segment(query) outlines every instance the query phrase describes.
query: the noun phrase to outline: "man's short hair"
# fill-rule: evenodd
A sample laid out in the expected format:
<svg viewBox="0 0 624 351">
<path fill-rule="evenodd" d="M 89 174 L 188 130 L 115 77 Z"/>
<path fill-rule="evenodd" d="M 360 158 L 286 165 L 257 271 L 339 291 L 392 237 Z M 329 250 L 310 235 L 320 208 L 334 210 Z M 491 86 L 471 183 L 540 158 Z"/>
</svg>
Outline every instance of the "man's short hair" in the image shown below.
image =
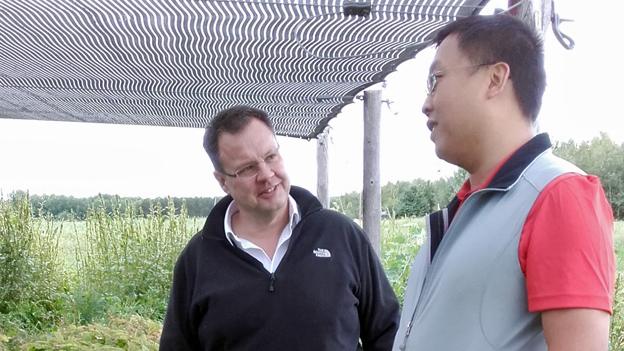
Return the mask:
<svg viewBox="0 0 624 351">
<path fill-rule="evenodd" d="M 460 19 L 449 24 L 441 29 L 434 38 L 434 42 L 438 47 L 448 35 L 457 35 L 460 50 L 475 64 L 504 62 L 509 65 L 511 81 L 517 99 L 524 115 L 535 121 L 538 116 L 546 83 L 544 64 L 543 43 L 537 32 L 520 20 L 509 15 L 502 14 L 489 16 L 472 16 Z"/>
<path fill-rule="evenodd" d="M 211 160 L 216 171 L 223 171 L 219 156 L 219 152 L 218 143 L 220 135 L 224 132 L 232 134 L 240 132 L 243 128 L 249 124 L 252 118 L 257 119 L 262 122 L 274 133 L 273 125 L 269 118 L 267 113 L 259 109 L 243 105 L 238 105 L 221 111 L 212 119 L 206 128 L 203 141 L 203 146 Z"/>
</svg>

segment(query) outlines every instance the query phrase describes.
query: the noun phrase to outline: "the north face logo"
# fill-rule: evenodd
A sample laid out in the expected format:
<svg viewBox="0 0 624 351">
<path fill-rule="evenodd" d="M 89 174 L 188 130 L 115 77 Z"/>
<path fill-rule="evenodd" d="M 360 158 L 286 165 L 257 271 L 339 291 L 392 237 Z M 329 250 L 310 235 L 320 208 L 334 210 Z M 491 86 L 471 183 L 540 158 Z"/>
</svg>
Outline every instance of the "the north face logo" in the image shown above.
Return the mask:
<svg viewBox="0 0 624 351">
<path fill-rule="evenodd" d="M 329 250 L 322 248 L 318 248 L 314 250 L 313 251 L 313 252 L 317 257 L 322 258 L 330 258 L 331 256 L 331 254 Z"/>
</svg>

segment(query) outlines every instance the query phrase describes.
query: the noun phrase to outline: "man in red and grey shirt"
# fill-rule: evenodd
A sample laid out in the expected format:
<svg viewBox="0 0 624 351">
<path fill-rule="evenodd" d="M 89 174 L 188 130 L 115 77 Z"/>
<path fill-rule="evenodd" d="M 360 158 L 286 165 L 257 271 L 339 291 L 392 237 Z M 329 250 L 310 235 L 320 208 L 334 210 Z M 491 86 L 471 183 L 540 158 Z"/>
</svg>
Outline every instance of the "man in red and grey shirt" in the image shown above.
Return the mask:
<svg viewBox="0 0 624 351">
<path fill-rule="evenodd" d="M 542 43 L 536 34 L 521 21 L 505 15 L 468 17 L 452 23 L 440 31 L 434 41 L 438 47 L 428 81 L 428 96 L 423 107 L 438 157 L 466 169 L 470 177 L 447 207 L 427 217 L 428 241 L 420 250 L 412 267 L 394 350 L 524 350 L 607 350 L 609 324 L 614 289 L 615 263 L 612 239 L 613 215 L 598 178 L 586 174 L 575 166 L 553 155 L 548 134 L 535 134 L 535 124 L 545 86 Z"/>
</svg>

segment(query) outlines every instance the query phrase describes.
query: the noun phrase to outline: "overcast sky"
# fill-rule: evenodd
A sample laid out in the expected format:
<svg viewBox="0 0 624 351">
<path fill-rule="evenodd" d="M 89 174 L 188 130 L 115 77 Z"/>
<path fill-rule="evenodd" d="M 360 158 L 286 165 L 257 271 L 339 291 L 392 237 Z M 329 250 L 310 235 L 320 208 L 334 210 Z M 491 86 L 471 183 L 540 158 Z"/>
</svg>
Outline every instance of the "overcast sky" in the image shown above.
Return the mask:
<svg viewBox="0 0 624 351">
<path fill-rule="evenodd" d="M 190 197 L 223 195 L 212 175 L 212 167 L 202 148 L 202 129 L 14 120 L 0 118 L 0 191 L 5 195 L 16 190 L 28 190 L 33 194 L 59 194 L 83 197 L 101 193 L 143 197 L 172 196 Z M 573 18 L 575 22 L 562 24 L 562 31 L 576 40 L 576 47 L 569 52 L 559 44 L 549 28 L 545 36 L 548 85 L 539 119 L 541 131 L 548 131 L 555 141 L 588 140 L 605 132 L 618 143 L 624 143 L 624 114 L 621 106 L 624 57 L 618 39 L 622 33 L 619 16 L 624 12 L 622 2 L 601 0 L 592 2 L 560 1 L 555 3 L 562 18 Z M 425 79 L 434 51 L 428 48 L 416 58 L 405 63 L 389 76 L 381 94 L 392 104 L 382 106 L 381 137 L 381 183 L 419 178 L 432 179 L 451 175 L 455 168 L 437 159 L 420 108 L 425 95 Z M 330 194 L 335 195 L 362 189 L 362 106 L 359 102 L 347 106 L 330 124 L 329 164 Z M 316 191 L 316 142 L 280 137 L 280 143 L 292 183 Z"/>
</svg>

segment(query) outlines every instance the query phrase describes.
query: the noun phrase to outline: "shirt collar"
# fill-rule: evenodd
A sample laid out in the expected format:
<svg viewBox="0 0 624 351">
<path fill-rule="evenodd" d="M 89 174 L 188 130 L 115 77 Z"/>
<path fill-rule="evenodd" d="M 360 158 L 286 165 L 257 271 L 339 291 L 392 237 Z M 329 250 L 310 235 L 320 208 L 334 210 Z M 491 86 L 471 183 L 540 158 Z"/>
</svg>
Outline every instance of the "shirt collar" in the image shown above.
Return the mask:
<svg viewBox="0 0 624 351">
<path fill-rule="evenodd" d="M 457 193 L 457 200 L 461 203 L 471 194 L 479 190 L 486 188 L 491 188 L 504 189 L 512 185 L 518 178 L 530 163 L 539 155 L 552 146 L 550 139 L 547 133 L 543 133 L 537 135 L 502 160 L 491 172 L 483 183 L 471 191 L 471 184 L 467 179 Z"/>
<path fill-rule="evenodd" d="M 489 186 L 489 185 L 502 167 L 511 157 L 517 150 L 515 150 L 508 155 L 502 160 L 498 163 L 496 167 L 489 173 L 485 181 L 473 189 L 469 178 L 465 181 L 460 189 L 457 193 L 457 197 L 460 203 L 461 203 L 471 194 L 477 191 L 485 188 Z"/>
<path fill-rule="evenodd" d="M 224 218 L 224 230 L 226 238 L 230 243 L 231 245 L 235 245 L 235 241 L 239 247 L 245 248 L 245 242 L 241 241 L 241 238 L 236 235 L 233 231 L 231 223 L 232 216 L 239 211 L 238 207 L 233 200 L 228 206 Z M 297 203 L 293 197 L 290 195 L 288 196 L 289 204 L 289 221 L 287 225 L 291 234 L 295 226 L 299 223 L 300 219 L 300 214 Z"/>
<path fill-rule="evenodd" d="M 547 133 L 543 133 L 537 135 L 522 146 L 502 165 L 488 186 L 488 188 L 507 189 L 516 182 L 530 164 L 540 155 L 553 146 Z"/>
</svg>

